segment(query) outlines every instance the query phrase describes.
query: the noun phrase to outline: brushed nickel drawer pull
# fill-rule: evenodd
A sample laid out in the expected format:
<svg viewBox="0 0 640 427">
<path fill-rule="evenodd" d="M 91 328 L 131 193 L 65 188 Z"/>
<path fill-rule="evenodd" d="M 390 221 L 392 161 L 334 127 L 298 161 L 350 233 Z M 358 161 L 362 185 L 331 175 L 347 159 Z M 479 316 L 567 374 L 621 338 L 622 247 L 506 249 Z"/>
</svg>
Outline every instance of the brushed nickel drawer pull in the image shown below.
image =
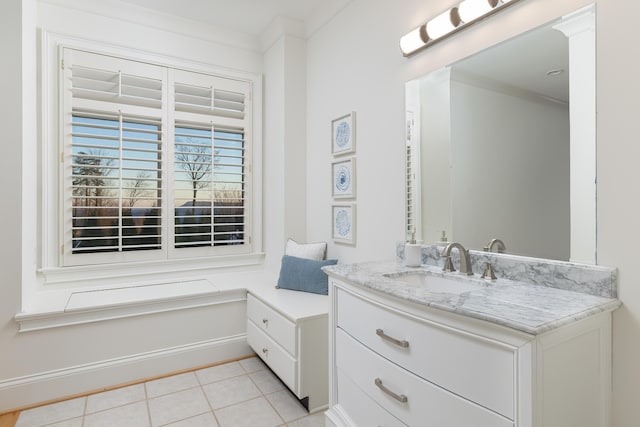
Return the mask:
<svg viewBox="0 0 640 427">
<path fill-rule="evenodd" d="M 383 339 L 403 348 L 408 348 L 409 346 L 409 342 L 405 340 L 399 340 L 389 336 L 389 335 L 385 334 L 383 330 L 381 329 L 376 329 L 376 334 L 379 336 Z"/>
<path fill-rule="evenodd" d="M 374 382 L 377 387 L 385 393 L 401 403 L 407 403 L 408 399 L 406 395 L 399 395 L 395 393 L 390 390 L 385 386 L 380 378 L 376 378 Z"/>
</svg>

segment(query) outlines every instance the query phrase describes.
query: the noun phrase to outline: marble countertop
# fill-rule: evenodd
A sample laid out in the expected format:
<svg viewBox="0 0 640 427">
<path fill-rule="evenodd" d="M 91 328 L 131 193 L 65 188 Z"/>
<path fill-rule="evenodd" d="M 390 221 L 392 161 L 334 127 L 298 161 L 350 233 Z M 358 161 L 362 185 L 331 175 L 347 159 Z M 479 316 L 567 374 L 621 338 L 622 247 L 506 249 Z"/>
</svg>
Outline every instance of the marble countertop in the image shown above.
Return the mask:
<svg viewBox="0 0 640 427">
<path fill-rule="evenodd" d="M 458 273 L 444 273 L 440 268 L 423 265 L 419 268 L 410 268 L 392 261 L 349 264 L 341 264 L 322 268 L 328 275 L 366 288 L 429 307 L 479 319 L 502 325 L 534 335 L 540 334 L 598 313 L 615 310 L 621 305 L 620 300 L 539 285 L 535 285 L 499 278 L 493 281 L 483 279 L 478 276 L 462 276 Z M 464 281 L 471 281 L 477 284 L 477 288 L 462 292 L 432 292 L 421 285 L 402 280 L 403 275 L 413 273 L 419 270 L 436 277 L 455 278 Z M 393 274 L 394 278 L 386 277 Z"/>
</svg>

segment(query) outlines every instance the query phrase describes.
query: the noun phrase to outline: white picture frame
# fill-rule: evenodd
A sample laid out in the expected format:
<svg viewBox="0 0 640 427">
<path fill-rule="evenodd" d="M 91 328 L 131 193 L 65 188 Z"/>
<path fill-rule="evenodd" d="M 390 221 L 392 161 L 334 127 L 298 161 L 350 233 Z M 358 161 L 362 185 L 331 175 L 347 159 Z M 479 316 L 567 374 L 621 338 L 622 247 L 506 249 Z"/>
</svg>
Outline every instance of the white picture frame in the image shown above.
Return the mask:
<svg viewBox="0 0 640 427">
<path fill-rule="evenodd" d="M 337 156 L 356 152 L 355 151 L 355 112 L 351 112 L 332 121 L 332 155 Z"/>
<path fill-rule="evenodd" d="M 332 237 L 334 242 L 344 244 L 355 245 L 356 241 L 356 205 L 352 203 L 346 204 L 336 204 L 332 205 Z"/>
<path fill-rule="evenodd" d="M 354 157 L 332 161 L 332 196 L 337 199 L 342 199 L 355 198 L 356 194 L 356 161 Z"/>
</svg>

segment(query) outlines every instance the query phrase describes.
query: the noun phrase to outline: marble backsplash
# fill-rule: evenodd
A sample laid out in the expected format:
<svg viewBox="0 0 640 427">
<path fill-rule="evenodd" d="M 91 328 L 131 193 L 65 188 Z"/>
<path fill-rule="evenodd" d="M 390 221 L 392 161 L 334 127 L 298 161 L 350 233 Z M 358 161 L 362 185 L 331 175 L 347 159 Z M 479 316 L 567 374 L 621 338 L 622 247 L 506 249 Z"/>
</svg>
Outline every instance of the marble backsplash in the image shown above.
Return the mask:
<svg viewBox="0 0 640 427">
<path fill-rule="evenodd" d="M 470 250 L 471 263 L 474 274 L 481 275 L 487 263 L 491 263 L 497 277 L 515 281 L 584 293 L 599 296 L 611 298 L 617 298 L 617 270 L 614 268 L 560 261 Z M 422 245 L 422 264 L 433 266 L 444 267 L 444 260 L 440 255 L 445 245 Z M 398 262 L 404 262 L 404 243 L 399 243 L 396 247 L 396 257 Z M 452 250 L 453 265 L 458 269 L 459 265 L 459 255 L 457 250 Z"/>
</svg>

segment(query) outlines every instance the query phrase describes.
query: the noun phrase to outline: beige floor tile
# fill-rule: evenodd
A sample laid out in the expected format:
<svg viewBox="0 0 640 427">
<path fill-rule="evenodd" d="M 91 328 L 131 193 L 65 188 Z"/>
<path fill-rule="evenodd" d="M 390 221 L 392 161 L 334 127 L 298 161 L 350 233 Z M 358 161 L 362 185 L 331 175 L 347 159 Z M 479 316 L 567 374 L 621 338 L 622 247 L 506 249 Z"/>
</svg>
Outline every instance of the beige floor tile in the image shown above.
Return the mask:
<svg viewBox="0 0 640 427">
<path fill-rule="evenodd" d="M 148 398 L 152 398 L 188 389 L 196 387 L 200 385 L 195 374 L 192 372 L 182 374 L 168 377 L 148 382 L 145 384 Z"/>
<path fill-rule="evenodd" d="M 197 416 L 180 421 L 170 424 L 165 427 L 219 427 L 219 426 L 212 412 Z"/>
<path fill-rule="evenodd" d="M 284 422 L 263 396 L 249 401 L 234 405 L 215 411 L 215 414 L 219 421 L 220 427 L 274 427 L 282 425 Z"/>
<path fill-rule="evenodd" d="M 262 393 L 266 394 L 286 389 L 278 377 L 269 370 L 264 370 L 248 374 L 251 378 L 256 384 Z"/>
<path fill-rule="evenodd" d="M 217 409 L 232 405 L 258 397 L 261 395 L 260 391 L 246 374 L 242 376 L 228 379 L 205 385 L 202 387 L 213 409 Z"/>
<path fill-rule="evenodd" d="M 325 419 L 324 412 L 320 412 L 312 415 L 309 415 L 295 421 L 288 423 L 288 427 L 325 427 Z"/>
<path fill-rule="evenodd" d="M 69 420 L 64 421 L 57 423 L 51 424 L 47 424 L 46 427 L 82 427 L 83 425 L 83 417 L 78 417 L 80 418 L 76 418 Z"/>
<path fill-rule="evenodd" d="M 85 419 L 84 427 L 150 427 L 147 405 L 145 401 L 130 404 L 87 415 Z"/>
<path fill-rule="evenodd" d="M 70 400 L 28 410 L 21 413 L 16 423 L 16 427 L 36 427 L 81 417 L 84 413 L 86 401 L 86 397 Z"/>
<path fill-rule="evenodd" d="M 233 362 L 196 371 L 195 373 L 199 381 L 203 385 L 246 374 L 244 370 L 238 362 Z"/>
<path fill-rule="evenodd" d="M 117 389 L 109 391 L 88 396 L 86 408 L 85 414 L 89 414 L 141 401 L 146 399 L 145 389 L 143 383 L 131 386 Z"/>
<path fill-rule="evenodd" d="M 160 426 L 189 418 L 209 412 L 211 409 L 200 387 L 190 389 L 158 397 L 149 400 L 149 410 L 153 426 Z"/>
<path fill-rule="evenodd" d="M 266 397 L 283 419 L 287 422 L 295 420 L 308 415 L 307 411 L 297 399 L 287 390 L 284 390 L 266 395 Z"/>
<path fill-rule="evenodd" d="M 266 370 L 267 368 L 260 358 L 256 356 L 257 357 L 253 357 L 246 359 L 240 360 L 239 363 L 245 371 L 245 372 L 250 373 L 258 371 Z"/>
<path fill-rule="evenodd" d="M 300 403 L 257 356 L 239 361 L 122 388 L 25 411 L 20 415 L 16 427 L 229 427 L 324 427 L 324 414 L 309 415 Z"/>
</svg>

